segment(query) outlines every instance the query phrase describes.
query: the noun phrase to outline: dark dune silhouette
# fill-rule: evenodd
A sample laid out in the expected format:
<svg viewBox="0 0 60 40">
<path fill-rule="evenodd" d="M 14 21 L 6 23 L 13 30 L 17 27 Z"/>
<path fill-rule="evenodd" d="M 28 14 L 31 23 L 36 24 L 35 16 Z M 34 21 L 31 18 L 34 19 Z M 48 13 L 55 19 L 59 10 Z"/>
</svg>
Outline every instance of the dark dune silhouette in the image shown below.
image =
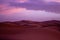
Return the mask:
<svg viewBox="0 0 60 40">
<path fill-rule="evenodd" d="M 22 20 L 22 21 L 8 22 L 0 22 L 0 40 L 60 40 L 60 21 L 52 20 L 50 21 L 38 22 L 27 20 Z"/>
</svg>

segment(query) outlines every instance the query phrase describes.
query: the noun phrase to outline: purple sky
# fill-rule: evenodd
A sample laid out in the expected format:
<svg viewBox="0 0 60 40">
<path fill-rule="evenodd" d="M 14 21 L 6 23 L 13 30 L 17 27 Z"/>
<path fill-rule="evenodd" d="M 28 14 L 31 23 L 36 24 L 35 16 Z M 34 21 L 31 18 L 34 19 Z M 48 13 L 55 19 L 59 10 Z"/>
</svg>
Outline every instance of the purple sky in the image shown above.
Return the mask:
<svg viewBox="0 0 60 40">
<path fill-rule="evenodd" d="M 40 21 L 53 20 L 60 20 L 60 0 L 0 0 L 0 22 L 5 21 L 16 21 L 23 20 L 27 20 Z"/>
</svg>

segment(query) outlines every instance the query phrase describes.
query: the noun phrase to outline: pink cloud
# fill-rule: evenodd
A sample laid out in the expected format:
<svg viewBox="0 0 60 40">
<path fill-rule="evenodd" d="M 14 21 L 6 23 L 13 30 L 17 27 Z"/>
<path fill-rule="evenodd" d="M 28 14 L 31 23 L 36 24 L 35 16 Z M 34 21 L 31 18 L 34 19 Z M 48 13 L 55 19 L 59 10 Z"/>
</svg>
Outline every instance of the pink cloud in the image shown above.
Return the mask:
<svg viewBox="0 0 60 40">
<path fill-rule="evenodd" d="M 24 3 L 24 2 L 28 2 L 28 0 L 17 0 L 17 2 Z"/>
<path fill-rule="evenodd" d="M 19 8 L 13 7 L 9 7 L 5 5 L 0 5 L 1 10 L 0 8 L 0 14 L 10 14 L 15 13 L 22 12 L 27 9 L 23 8 Z"/>
</svg>

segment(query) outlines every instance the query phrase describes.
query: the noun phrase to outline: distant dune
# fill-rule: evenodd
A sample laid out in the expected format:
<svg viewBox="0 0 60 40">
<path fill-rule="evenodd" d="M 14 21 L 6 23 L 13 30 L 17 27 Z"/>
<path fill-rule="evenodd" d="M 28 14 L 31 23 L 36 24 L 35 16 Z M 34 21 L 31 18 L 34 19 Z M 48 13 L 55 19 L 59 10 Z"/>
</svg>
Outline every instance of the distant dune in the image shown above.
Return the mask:
<svg viewBox="0 0 60 40">
<path fill-rule="evenodd" d="M 60 21 L 52 20 L 51 21 L 44 21 L 44 22 L 35 22 L 35 21 L 30 21 L 30 20 L 22 20 L 22 21 L 16 21 L 16 22 L 0 22 L 0 38 L 1 40 L 10 40 L 11 39 L 12 40 L 12 39 L 15 40 L 15 37 L 16 37 L 16 40 L 20 39 L 19 40 L 44 40 L 44 39 L 41 39 L 41 36 L 43 36 L 43 34 L 45 34 L 45 36 L 43 37 L 44 38 L 44 37 L 46 38 L 45 36 L 48 34 L 49 37 L 50 37 L 50 34 L 52 36 L 52 39 L 51 38 L 49 38 L 45 40 L 49 40 L 50 39 L 50 40 L 60 40 Z M 32 36 L 37 36 L 40 37 L 39 39 L 34 39 L 35 37 Z M 18 35 L 20 36 L 17 38 Z M 38 35 L 41 35 L 41 36 L 38 36 Z M 37 35 L 37 34 L 39 34 Z M 14 37 L 14 36 L 16 36 Z M 54 37 L 54 36 L 56 36 Z M 32 34 L 31 34 L 32 33 Z M 27 35 L 27 36 L 26 35 Z M 30 35 L 31 35 L 31 36 Z M 22 37 L 21 37 L 22 36 Z M 26 36 L 26 37 L 25 36 Z M 29 36 L 29 37 L 28 37 Z M 20 38 L 19 37 L 20 37 Z M 58 37 L 58 38 L 57 38 Z M 33 38 L 33 39 L 32 39 Z"/>
<path fill-rule="evenodd" d="M 59 31 L 60 29 L 59 30 L 60 26 L 60 21 L 52 20 L 50 21 L 38 22 L 26 20 L 22 20 L 22 21 L 10 22 L 0 22 L 0 28 L 7 28 L 5 27 L 12 28 L 10 27 L 14 28 L 12 27 L 16 28 L 14 27 L 19 28 L 21 27 L 22 28 L 39 28 L 37 29 L 42 28 L 49 27 L 49 28 L 53 27 L 58 28 Z"/>
</svg>

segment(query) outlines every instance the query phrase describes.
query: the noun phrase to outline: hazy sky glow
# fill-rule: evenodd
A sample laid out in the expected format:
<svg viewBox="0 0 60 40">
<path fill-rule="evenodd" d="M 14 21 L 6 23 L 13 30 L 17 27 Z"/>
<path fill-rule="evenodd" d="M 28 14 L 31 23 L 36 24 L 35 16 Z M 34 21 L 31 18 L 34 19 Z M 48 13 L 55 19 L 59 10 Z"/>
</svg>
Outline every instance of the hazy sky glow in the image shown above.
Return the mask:
<svg viewBox="0 0 60 40">
<path fill-rule="evenodd" d="M 0 21 L 14 21 L 23 20 L 27 20 L 40 21 L 53 20 L 60 20 L 60 0 L 0 0 Z"/>
</svg>

